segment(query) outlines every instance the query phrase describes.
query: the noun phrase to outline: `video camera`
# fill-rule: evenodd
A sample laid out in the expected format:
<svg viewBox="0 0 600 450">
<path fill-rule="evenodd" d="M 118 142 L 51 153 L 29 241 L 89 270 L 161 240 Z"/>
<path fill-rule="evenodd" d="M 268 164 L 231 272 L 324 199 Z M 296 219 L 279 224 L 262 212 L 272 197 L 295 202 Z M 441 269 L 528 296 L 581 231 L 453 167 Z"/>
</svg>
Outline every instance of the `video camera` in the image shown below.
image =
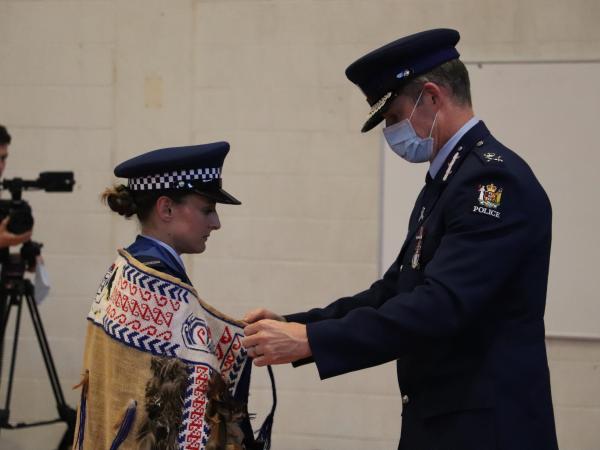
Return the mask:
<svg viewBox="0 0 600 450">
<path fill-rule="evenodd" d="M 14 234 L 21 234 L 31 230 L 34 224 L 34 220 L 31 207 L 22 197 L 22 191 L 27 190 L 43 190 L 47 192 L 72 192 L 75 182 L 73 172 L 41 172 L 36 180 L 25 180 L 21 178 L 6 179 L 2 181 L 0 190 L 8 190 L 11 194 L 11 199 L 0 200 L 0 221 L 10 217 L 7 230 Z M 0 249 L 0 263 L 2 263 L 2 273 L 0 277 L 3 280 L 7 279 L 22 278 L 25 269 L 30 269 L 35 267 L 37 257 L 40 253 L 43 244 L 32 241 L 24 243 L 19 254 L 10 254 L 8 248 Z"/>
<path fill-rule="evenodd" d="M 15 429 L 63 422 L 67 423 L 67 429 L 58 448 L 61 450 L 70 448 L 73 441 L 76 419 L 76 410 L 68 406 L 65 400 L 38 309 L 36 304 L 35 287 L 31 280 L 24 276 L 24 272 L 35 268 L 43 244 L 32 241 L 23 243 L 20 253 L 10 253 L 9 247 L 0 249 L 0 262 L 2 266 L 0 274 L 0 369 L 4 360 L 5 337 L 11 311 L 15 307 L 17 311 L 13 329 L 14 335 L 8 371 L 8 387 L 5 392 L 4 408 L 0 407 L 0 429 Z M 27 423 L 21 422 L 15 424 L 10 422 L 10 404 L 14 378 L 23 303 L 27 305 L 55 399 L 59 418 L 52 420 L 45 420 Z M 9 218 L 7 230 L 14 234 L 21 234 L 31 230 L 34 222 L 31 206 L 21 197 L 24 190 L 43 190 L 47 192 L 71 192 L 75 183 L 73 172 L 42 172 L 36 180 L 23 180 L 22 178 L 6 179 L 1 182 L 0 190 L 8 190 L 11 195 L 11 200 L 0 200 L 0 221 Z M 4 372 L 0 370 L 0 380 Z"/>
</svg>

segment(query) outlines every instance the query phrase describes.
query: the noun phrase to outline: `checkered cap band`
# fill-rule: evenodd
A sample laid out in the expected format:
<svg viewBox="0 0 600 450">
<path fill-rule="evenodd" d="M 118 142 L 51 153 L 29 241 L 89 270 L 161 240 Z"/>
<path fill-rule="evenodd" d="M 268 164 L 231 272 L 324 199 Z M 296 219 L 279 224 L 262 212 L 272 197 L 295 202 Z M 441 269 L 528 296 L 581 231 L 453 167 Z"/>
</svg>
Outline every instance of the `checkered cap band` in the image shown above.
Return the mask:
<svg viewBox="0 0 600 450">
<path fill-rule="evenodd" d="M 187 182 L 200 180 L 203 182 L 209 182 L 220 179 L 221 168 L 201 168 L 203 169 L 179 170 L 161 174 L 132 178 L 128 179 L 128 188 L 135 191 L 142 191 L 168 189 L 175 189 L 180 187 L 179 184 L 182 180 Z"/>
</svg>

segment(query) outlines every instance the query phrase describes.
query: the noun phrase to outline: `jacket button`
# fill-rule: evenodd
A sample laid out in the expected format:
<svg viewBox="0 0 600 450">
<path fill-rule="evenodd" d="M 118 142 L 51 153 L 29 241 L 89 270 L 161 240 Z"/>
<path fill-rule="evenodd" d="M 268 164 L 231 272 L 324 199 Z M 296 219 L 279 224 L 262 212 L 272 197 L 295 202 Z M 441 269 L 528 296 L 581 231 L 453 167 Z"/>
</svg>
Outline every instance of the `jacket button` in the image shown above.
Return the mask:
<svg viewBox="0 0 600 450">
<path fill-rule="evenodd" d="M 479 140 L 476 144 L 477 147 L 479 147 L 483 146 L 484 142 L 483 140 Z"/>
<path fill-rule="evenodd" d="M 409 395 L 404 395 L 402 398 L 402 404 L 404 405 L 408 404 L 410 400 L 408 396 Z"/>
</svg>

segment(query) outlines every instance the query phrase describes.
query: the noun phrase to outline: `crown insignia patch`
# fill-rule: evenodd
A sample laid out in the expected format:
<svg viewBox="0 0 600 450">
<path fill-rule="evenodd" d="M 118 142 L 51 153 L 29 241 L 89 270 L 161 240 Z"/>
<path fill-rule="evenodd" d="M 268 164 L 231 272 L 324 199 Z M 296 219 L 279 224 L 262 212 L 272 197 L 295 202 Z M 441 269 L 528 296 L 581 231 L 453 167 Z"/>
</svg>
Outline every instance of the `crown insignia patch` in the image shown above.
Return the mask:
<svg viewBox="0 0 600 450">
<path fill-rule="evenodd" d="M 479 185 L 478 191 L 479 193 L 478 201 L 480 205 L 489 208 L 497 209 L 497 208 L 501 203 L 502 192 L 503 190 L 492 183 L 485 185 Z"/>
<path fill-rule="evenodd" d="M 477 190 L 479 194 L 477 200 L 480 205 L 474 205 L 473 212 L 487 215 L 500 219 L 500 212 L 497 210 L 501 203 L 503 189 L 490 182 L 489 184 L 483 184 L 478 186 Z"/>
</svg>

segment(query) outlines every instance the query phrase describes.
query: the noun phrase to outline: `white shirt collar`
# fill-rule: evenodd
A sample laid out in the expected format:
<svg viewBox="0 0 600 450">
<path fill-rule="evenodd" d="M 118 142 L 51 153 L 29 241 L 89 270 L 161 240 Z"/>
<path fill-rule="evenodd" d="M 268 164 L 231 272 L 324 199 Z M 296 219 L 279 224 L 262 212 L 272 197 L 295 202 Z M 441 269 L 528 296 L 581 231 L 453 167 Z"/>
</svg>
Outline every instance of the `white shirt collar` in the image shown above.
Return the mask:
<svg viewBox="0 0 600 450">
<path fill-rule="evenodd" d="M 474 126 L 481 120 L 474 116 L 461 127 L 442 147 L 430 165 L 429 173 L 432 178 L 435 178 L 446 159 L 461 138 Z"/>
<path fill-rule="evenodd" d="M 181 267 L 185 272 L 185 267 L 182 259 L 180 255 L 169 245 L 160 240 L 150 236 L 141 234 L 141 236 L 154 242 L 160 245 L 172 254 L 177 261 L 178 261 L 181 266 Z"/>
</svg>

